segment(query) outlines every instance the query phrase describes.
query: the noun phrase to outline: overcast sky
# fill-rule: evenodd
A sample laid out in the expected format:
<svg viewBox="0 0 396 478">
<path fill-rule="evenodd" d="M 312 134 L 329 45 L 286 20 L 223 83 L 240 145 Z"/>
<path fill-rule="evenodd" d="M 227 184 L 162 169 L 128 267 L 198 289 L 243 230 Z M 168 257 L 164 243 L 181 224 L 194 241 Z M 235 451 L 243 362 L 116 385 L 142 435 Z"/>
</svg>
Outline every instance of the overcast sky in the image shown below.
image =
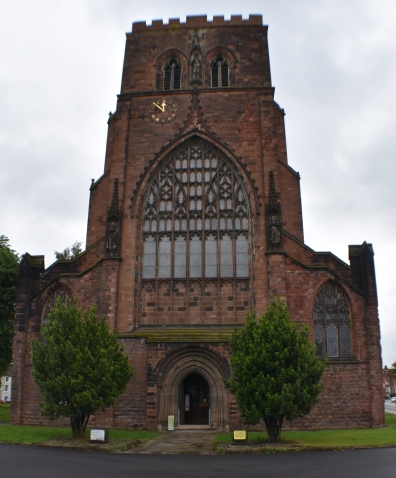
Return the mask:
<svg viewBox="0 0 396 478">
<path fill-rule="evenodd" d="M 209 20 L 215 15 L 243 14 L 262 14 L 264 23 L 269 25 L 269 43 L 273 85 L 276 89 L 275 99 L 285 111 L 289 164 L 301 174 L 305 242 L 316 251 L 331 251 L 348 263 L 348 244 L 374 243 L 384 364 L 390 365 L 396 358 L 396 322 L 393 315 L 396 293 L 396 282 L 393 272 L 396 256 L 395 240 L 396 172 L 396 2 L 392 0 L 218 0 L 213 9 L 214 1 L 184 2 L 179 1 L 75 0 L 13 0 L 0 6 L 0 233 L 8 236 L 17 253 L 45 254 L 47 267 L 54 261 L 53 249 L 60 251 L 78 240 L 85 244 L 86 225 L 90 182 L 102 174 L 105 151 L 108 112 L 115 110 L 120 85 L 126 32 L 130 32 L 134 21 L 177 18 L 184 22 L 186 15 L 207 14 Z"/>
</svg>

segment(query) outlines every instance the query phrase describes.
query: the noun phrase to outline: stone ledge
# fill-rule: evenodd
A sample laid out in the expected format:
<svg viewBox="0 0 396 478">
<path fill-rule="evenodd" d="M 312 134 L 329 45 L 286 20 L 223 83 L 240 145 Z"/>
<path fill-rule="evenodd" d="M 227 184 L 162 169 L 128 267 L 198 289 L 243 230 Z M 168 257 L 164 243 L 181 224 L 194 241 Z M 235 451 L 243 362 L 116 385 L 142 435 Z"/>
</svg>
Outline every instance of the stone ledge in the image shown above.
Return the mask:
<svg viewBox="0 0 396 478">
<path fill-rule="evenodd" d="M 208 342 L 214 343 L 225 342 L 229 342 L 233 332 L 234 328 L 229 327 L 225 328 L 207 329 L 203 330 L 200 328 L 182 328 L 178 329 L 161 327 L 162 328 L 141 328 L 131 333 L 117 334 L 118 338 L 145 338 L 147 343 L 154 343 L 187 342 L 191 343 Z"/>
</svg>

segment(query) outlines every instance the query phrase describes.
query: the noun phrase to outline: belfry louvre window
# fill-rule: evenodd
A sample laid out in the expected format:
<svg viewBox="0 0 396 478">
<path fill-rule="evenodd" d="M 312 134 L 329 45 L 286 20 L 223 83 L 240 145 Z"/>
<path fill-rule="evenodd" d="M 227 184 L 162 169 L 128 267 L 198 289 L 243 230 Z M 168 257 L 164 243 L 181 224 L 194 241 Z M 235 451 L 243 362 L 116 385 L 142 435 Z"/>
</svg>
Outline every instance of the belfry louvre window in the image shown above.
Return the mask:
<svg viewBox="0 0 396 478">
<path fill-rule="evenodd" d="M 350 315 L 348 302 L 343 291 L 331 283 L 326 283 L 318 293 L 314 301 L 313 318 L 316 352 L 317 356 L 338 357 L 351 357 L 350 323 Z"/>
<path fill-rule="evenodd" d="M 214 88 L 229 87 L 229 67 L 228 62 L 221 56 L 217 56 L 211 63 L 211 86 Z"/>
<path fill-rule="evenodd" d="M 165 64 L 163 78 L 163 90 L 172 90 L 181 89 L 181 67 L 179 62 L 175 59 L 171 59 Z"/>
<path fill-rule="evenodd" d="M 248 261 L 249 203 L 242 179 L 236 168 L 227 157 L 223 156 L 202 141 L 196 140 L 174 153 L 155 174 L 148 186 L 145 197 L 143 215 L 143 279 L 247 278 L 249 276 Z"/>
</svg>

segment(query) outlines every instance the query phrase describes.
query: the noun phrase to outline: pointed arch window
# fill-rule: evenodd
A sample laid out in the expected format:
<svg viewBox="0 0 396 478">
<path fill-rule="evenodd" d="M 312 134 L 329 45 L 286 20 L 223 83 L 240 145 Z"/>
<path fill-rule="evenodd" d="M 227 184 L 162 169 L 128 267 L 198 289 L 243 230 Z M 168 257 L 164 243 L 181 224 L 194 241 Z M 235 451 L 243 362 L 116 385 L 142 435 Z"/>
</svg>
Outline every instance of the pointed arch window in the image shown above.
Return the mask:
<svg viewBox="0 0 396 478">
<path fill-rule="evenodd" d="M 219 55 L 211 62 L 211 84 L 212 88 L 224 88 L 230 86 L 229 77 L 229 65 L 227 61 L 223 56 Z"/>
<path fill-rule="evenodd" d="M 166 63 L 164 67 L 163 78 L 163 90 L 172 90 L 181 89 L 181 66 L 179 61 L 173 58 Z"/>
<path fill-rule="evenodd" d="M 316 297 L 314 302 L 313 319 L 314 331 L 316 350 L 316 355 L 324 357 L 351 357 L 350 318 L 349 304 L 343 291 L 338 287 L 331 283 L 327 283 L 321 288 Z"/>
<path fill-rule="evenodd" d="M 249 277 L 248 256 L 248 244 L 249 204 L 245 188 L 241 176 L 230 160 L 201 140 L 194 140 L 170 156 L 152 178 L 146 189 L 143 212 L 143 279 L 245 278 Z"/>
<path fill-rule="evenodd" d="M 64 304 L 67 300 L 72 298 L 69 295 L 65 290 L 60 288 L 54 293 L 51 296 L 47 301 L 44 307 L 42 317 L 42 323 L 47 325 L 48 321 L 48 317 L 51 310 L 51 309 L 56 307 L 56 302 L 59 297 Z"/>
</svg>

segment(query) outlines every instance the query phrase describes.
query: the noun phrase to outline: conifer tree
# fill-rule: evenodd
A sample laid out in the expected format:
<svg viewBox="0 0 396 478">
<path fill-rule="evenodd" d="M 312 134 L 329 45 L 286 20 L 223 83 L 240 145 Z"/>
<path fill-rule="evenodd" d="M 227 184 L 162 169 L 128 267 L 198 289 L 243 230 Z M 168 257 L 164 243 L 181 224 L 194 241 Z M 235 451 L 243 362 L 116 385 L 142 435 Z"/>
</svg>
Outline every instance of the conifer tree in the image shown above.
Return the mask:
<svg viewBox="0 0 396 478">
<path fill-rule="evenodd" d="M 0 377 L 6 374 L 11 364 L 12 356 L 13 329 L 15 312 L 16 298 L 16 292 L 18 275 L 19 259 L 17 253 L 10 247 L 9 240 L 6 236 L 2 235 L 0 237 Z"/>
<path fill-rule="evenodd" d="M 77 437 L 84 434 L 90 416 L 96 411 L 113 405 L 116 399 L 125 389 L 133 370 L 117 339 L 115 332 L 110 332 L 105 318 L 98 319 L 95 305 L 83 314 L 77 306 L 76 299 L 72 301 L 68 297 L 64 302 L 59 296 L 55 308 L 51 309 L 47 323 L 42 326 L 42 341 L 33 341 L 33 376 L 40 389 L 43 399 L 41 404 L 43 415 L 53 420 L 62 416 L 70 419 L 73 437 Z"/>
<path fill-rule="evenodd" d="M 254 313 L 247 315 L 247 321 L 239 333 L 236 329 L 230 341 L 232 374 L 230 380 L 225 381 L 226 385 L 235 396 L 242 417 L 247 425 L 254 425 L 264 420 L 269 441 L 276 442 L 280 439 L 283 421 L 303 417 L 309 413 L 317 401 L 322 387 L 320 383 L 326 364 L 315 356 L 315 348 L 308 336 L 308 328 L 304 325 L 300 328 L 290 320 L 287 306 L 280 300 L 272 299 L 266 313 L 257 320 Z"/>
</svg>

